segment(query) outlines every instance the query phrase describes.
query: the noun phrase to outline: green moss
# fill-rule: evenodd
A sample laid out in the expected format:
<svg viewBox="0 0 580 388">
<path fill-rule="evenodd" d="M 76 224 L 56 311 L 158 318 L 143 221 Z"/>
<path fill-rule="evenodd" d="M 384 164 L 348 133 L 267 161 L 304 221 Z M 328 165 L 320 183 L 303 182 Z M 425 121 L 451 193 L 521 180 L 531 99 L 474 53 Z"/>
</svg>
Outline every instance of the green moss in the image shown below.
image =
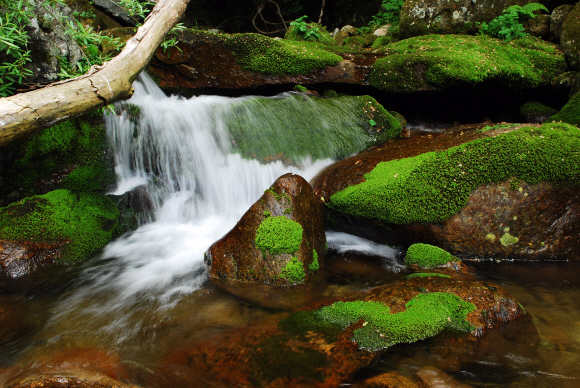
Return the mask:
<svg viewBox="0 0 580 388">
<path fill-rule="evenodd" d="M 504 246 L 509 246 L 515 244 L 519 241 L 519 238 L 511 235 L 510 233 L 506 232 L 505 232 L 503 236 L 500 239 L 500 243 Z"/>
<path fill-rule="evenodd" d="M 556 184 L 578 185 L 580 181 L 580 132 L 578 128 L 567 124 L 545 124 L 540 127 L 524 127 L 511 132 L 473 141 L 444 151 L 426 153 L 415 157 L 379 163 L 370 173 L 365 175 L 366 182 L 351 186 L 333 195 L 325 205 L 346 214 L 398 224 L 442 222 L 460 211 L 467 203 L 471 191 L 483 184 L 505 181 L 515 177 L 532 184 L 544 181 Z"/>
<path fill-rule="evenodd" d="M 294 87 L 294 91 L 295 90 L 299 92 L 305 93 L 308 92 L 308 89 L 305 87 L 301 85 L 295 85 Z"/>
<path fill-rule="evenodd" d="M 283 212 L 283 214 L 291 214 L 293 212 L 293 208 L 286 208 Z"/>
<path fill-rule="evenodd" d="M 328 98 L 291 95 L 284 98 L 275 99 L 255 98 L 246 100 L 223 113 L 228 129 L 234 141 L 233 148 L 247 158 L 265 159 L 270 156 L 280 156 L 298 162 L 307 157 L 314 159 L 342 158 L 365 149 L 377 143 L 391 139 L 399 135 L 402 128 L 400 120 L 388 111 L 373 98 L 369 96 L 344 96 Z M 375 126 L 369 125 L 369 118 L 376 122 Z M 258 125 L 254 117 L 260 117 Z"/>
<path fill-rule="evenodd" d="M 294 336 L 306 337 L 308 333 L 313 331 L 323 333 L 329 343 L 335 342 L 338 336 L 342 330 L 340 326 L 326 321 L 313 311 L 301 311 L 291 315 L 279 322 L 279 326 L 286 332 Z"/>
<path fill-rule="evenodd" d="M 316 250 L 314 248 L 313 250 L 313 260 L 311 264 L 309 266 L 310 271 L 314 272 L 319 270 L 318 254 Z"/>
<path fill-rule="evenodd" d="M 561 122 L 571 124 L 576 126 L 580 126 L 580 93 L 576 93 L 562 109 L 556 114 L 550 118 L 550 122 Z"/>
<path fill-rule="evenodd" d="M 449 277 L 451 276 L 437 273 L 413 273 L 406 276 L 402 278 L 405 279 L 419 278 L 428 277 L 436 277 L 451 278 Z"/>
<path fill-rule="evenodd" d="M 499 125 L 490 126 L 486 126 L 483 128 L 477 131 L 478 132 L 486 132 L 491 130 L 502 129 L 506 129 L 512 127 L 520 125 L 518 124 L 497 124 Z"/>
<path fill-rule="evenodd" d="M 292 257 L 285 267 L 281 272 L 280 277 L 286 279 L 291 283 L 300 283 L 304 282 L 306 274 L 304 269 L 303 262 L 299 260 L 295 257 Z"/>
<path fill-rule="evenodd" d="M 345 39 L 344 44 L 344 46 L 351 48 L 362 48 L 364 44 L 364 38 L 361 36 L 353 36 Z"/>
<path fill-rule="evenodd" d="M 102 162 L 94 165 L 88 165 L 79 167 L 72 171 L 63 181 L 63 188 L 65 188 L 75 192 L 95 192 L 100 193 L 110 185 L 115 182 L 115 176 L 113 170 L 106 167 Z"/>
<path fill-rule="evenodd" d="M 337 302 L 330 306 L 325 306 L 316 312 L 325 321 L 339 325 L 344 328 L 364 319 L 363 327 L 354 331 L 353 339 L 361 348 L 374 351 L 386 348 L 399 343 L 410 343 L 440 334 L 443 330 L 468 331 L 473 329 L 466 319 L 467 314 L 475 309 L 475 305 L 464 301 L 455 294 L 435 292 L 437 293 L 420 294 L 406 304 L 406 311 L 395 314 L 390 314 L 390 308 L 381 303 L 371 301 Z"/>
<path fill-rule="evenodd" d="M 440 266 L 453 261 L 460 261 L 448 252 L 438 247 L 427 244 L 418 243 L 410 246 L 405 257 L 405 262 L 410 265 L 416 264 L 422 267 L 427 268 Z"/>
<path fill-rule="evenodd" d="M 303 42 L 297 42 L 285 40 L 276 40 L 257 34 L 249 33 L 219 36 L 219 40 L 232 51 L 238 63 L 243 69 L 266 74 L 280 75 L 287 74 L 306 74 L 316 69 L 335 65 L 343 59 L 339 56 Z"/>
<path fill-rule="evenodd" d="M 498 80 L 514 88 L 527 88 L 548 85 L 557 75 L 566 71 L 566 64 L 563 55 L 556 45 L 531 37 L 505 42 L 485 36 L 449 35 L 429 35 L 407 39 L 388 45 L 383 51 L 388 55 L 375 61 L 369 80 L 370 84 L 379 89 L 390 92 L 412 92 L 420 90 L 438 89 L 458 85 L 476 85 L 488 80 Z"/>
<path fill-rule="evenodd" d="M 263 212 L 263 215 L 266 217 L 270 217 L 272 213 L 270 212 L 272 211 L 266 210 Z"/>
<path fill-rule="evenodd" d="M 257 230 L 255 242 L 257 247 L 263 251 L 267 251 L 273 255 L 284 253 L 294 253 L 299 249 L 302 239 L 303 229 L 300 224 L 283 216 L 269 217 L 263 220 Z"/>
<path fill-rule="evenodd" d="M 113 203 L 104 195 L 89 193 L 76 194 L 68 190 L 63 189 L 53 191 L 41 196 L 30 197 L 0 209 L 0 239 L 49 243 L 68 241 L 62 253 L 61 259 L 68 262 L 85 258 L 106 245 L 116 233 L 119 212 Z"/>
<path fill-rule="evenodd" d="M 525 116 L 534 115 L 544 115 L 551 116 L 557 113 L 555 109 L 548 107 L 538 102 L 531 101 L 527 102 L 520 107 L 520 113 Z"/>
<path fill-rule="evenodd" d="M 376 50 L 386 45 L 391 43 L 395 40 L 392 36 L 388 35 L 384 36 L 381 36 L 376 38 L 373 42 L 371 46 L 371 49 Z"/>
</svg>

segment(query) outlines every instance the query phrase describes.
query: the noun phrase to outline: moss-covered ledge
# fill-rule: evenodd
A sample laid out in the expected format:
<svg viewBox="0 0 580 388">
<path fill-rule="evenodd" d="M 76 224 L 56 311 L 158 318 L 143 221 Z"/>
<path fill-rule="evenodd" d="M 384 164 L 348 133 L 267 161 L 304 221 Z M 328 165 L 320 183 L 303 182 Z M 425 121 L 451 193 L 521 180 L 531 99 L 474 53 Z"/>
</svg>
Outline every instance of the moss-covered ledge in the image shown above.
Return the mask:
<svg viewBox="0 0 580 388">
<path fill-rule="evenodd" d="M 374 63 L 369 83 L 378 89 L 390 92 L 414 92 L 424 90 L 440 90 L 455 86 L 471 86 L 481 84 L 487 81 L 499 81 L 514 89 L 533 88 L 549 85 L 555 77 L 567 70 L 564 54 L 560 50 L 557 45 L 531 37 L 504 42 L 487 36 L 445 35 L 428 35 L 400 41 L 389 45 L 379 51 L 387 55 Z"/>
</svg>

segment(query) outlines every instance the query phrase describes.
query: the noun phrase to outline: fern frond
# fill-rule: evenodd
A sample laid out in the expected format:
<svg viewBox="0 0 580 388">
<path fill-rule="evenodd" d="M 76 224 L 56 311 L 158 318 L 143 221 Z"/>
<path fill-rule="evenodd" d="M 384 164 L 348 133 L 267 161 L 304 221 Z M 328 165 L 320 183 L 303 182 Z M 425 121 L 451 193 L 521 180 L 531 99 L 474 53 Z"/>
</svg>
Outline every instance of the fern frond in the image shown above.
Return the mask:
<svg viewBox="0 0 580 388">
<path fill-rule="evenodd" d="M 523 11 L 531 15 L 532 13 L 536 11 L 541 10 L 548 12 L 550 11 L 542 4 L 538 3 L 530 3 L 521 7 Z"/>
</svg>

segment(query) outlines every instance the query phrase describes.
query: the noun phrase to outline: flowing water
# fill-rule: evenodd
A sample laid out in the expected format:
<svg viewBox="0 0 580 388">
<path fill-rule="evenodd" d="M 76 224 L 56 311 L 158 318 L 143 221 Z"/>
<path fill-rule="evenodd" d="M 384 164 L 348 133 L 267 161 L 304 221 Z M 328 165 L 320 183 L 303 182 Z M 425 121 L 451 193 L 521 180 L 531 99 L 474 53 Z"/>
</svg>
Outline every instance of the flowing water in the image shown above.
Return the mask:
<svg viewBox="0 0 580 388">
<path fill-rule="evenodd" d="M 266 162 L 241 157 L 230 121 L 242 113 L 256 124 L 248 126 L 249 136 L 264 137 L 264 124 L 273 131 L 286 131 L 288 111 L 281 115 L 264 110 L 263 97 L 231 98 L 206 96 L 187 99 L 165 96 L 150 79 L 143 77 L 135 85 L 135 94 L 128 105 L 117 108 L 120 115 L 107 115 L 107 129 L 117 165 L 118 186 L 111 194 L 120 195 L 139 186 L 145 187 L 154 209 L 138 229 L 111 242 L 102 253 L 79 266 L 47 269 L 21 281 L 0 281 L 0 369 L 0 386 L 19 374 L 59 372 L 55 356 L 80 359 L 78 369 L 107 364 L 109 369 L 130 370 L 125 375 L 128 381 L 146 386 L 164 386 L 158 366 L 167 354 L 184 342 L 203 338 L 271 316 L 287 308 L 259 290 L 248 289 L 248 300 L 239 300 L 208 283 L 202 256 L 208 247 L 231 229 L 241 216 L 280 175 L 293 171 L 308 180 L 333 160 L 320 155 L 339 156 L 348 140 L 336 131 L 342 125 L 358 125 L 348 106 L 338 107 L 346 114 L 338 118 L 315 114 L 309 122 L 327 132 L 313 161 L 307 154 L 287 160 L 282 157 Z M 438 343 L 427 341 L 395 348 L 364 373 L 371 374 L 393 370 L 412 375 L 420 366 L 433 365 L 474 386 L 580 386 L 580 314 L 578 310 L 580 267 L 563 263 L 544 265 L 474 265 L 475 276 L 501 283 L 527 308 L 533 325 L 498 332 L 496 346 L 486 346 L 485 352 L 469 349 L 440 348 Z M 399 278 L 407 271 L 400 263 L 398 250 L 342 233 L 328 232 L 327 237 L 330 250 L 326 265 L 310 287 L 285 288 L 296 309 L 302 303 L 381 285 Z M 308 118 L 302 103 L 294 115 Z M 295 136 L 300 143 L 311 129 L 305 127 L 303 135 Z M 196 376 L 189 376 L 192 387 L 197 385 Z M 297 96 L 283 95 L 275 99 L 291 99 Z M 300 144 L 288 144 L 289 149 L 298 149 Z M 100 354 L 115 355 L 115 361 Z"/>
</svg>

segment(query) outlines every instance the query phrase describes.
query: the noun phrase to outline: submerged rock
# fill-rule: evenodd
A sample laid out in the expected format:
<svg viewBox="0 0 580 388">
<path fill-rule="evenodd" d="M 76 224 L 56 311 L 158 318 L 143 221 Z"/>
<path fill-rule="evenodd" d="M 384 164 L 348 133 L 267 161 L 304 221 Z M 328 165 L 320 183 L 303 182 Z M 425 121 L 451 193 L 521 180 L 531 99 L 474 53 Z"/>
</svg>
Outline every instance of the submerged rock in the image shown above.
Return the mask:
<svg viewBox="0 0 580 388">
<path fill-rule="evenodd" d="M 222 384 L 257 386 L 327 387 L 335 386 L 352 381 L 356 371 L 370 364 L 380 353 L 361 349 L 361 347 L 377 350 L 398 342 L 413 342 L 453 328 L 460 341 L 474 343 L 489 330 L 522 317 L 524 312 L 515 300 L 502 289 L 480 282 L 457 281 L 446 278 L 422 278 L 402 281 L 349 295 L 342 301 L 294 313 L 284 319 L 277 318 L 220 334 L 218 338 L 211 338 L 201 344 L 185 345 L 168 356 L 163 362 L 162 372 L 172 384 L 183 383 L 188 372 L 194 368 L 200 374 L 210 376 Z M 442 301 L 453 301 L 448 311 L 438 303 Z M 437 307 L 423 303 L 429 299 L 438 299 Z M 360 308 L 343 309 L 351 304 Z M 377 346 L 363 346 L 369 341 Z M 412 387 L 412 380 L 402 379 Z M 430 310 L 424 310 L 427 305 L 431 306 Z"/>
<path fill-rule="evenodd" d="M 408 245 L 417 242 L 434 244 L 462 258 L 561 259 L 578 259 L 577 253 L 579 237 L 578 218 L 580 203 L 580 191 L 578 187 L 580 136 L 579 128 L 564 124 L 545 124 L 541 127 L 501 127 L 466 136 L 456 135 L 454 139 L 468 139 L 476 135 L 491 136 L 449 148 L 450 135 L 435 136 L 423 151 L 437 151 L 414 156 L 420 152 L 414 147 L 420 140 L 400 141 L 398 150 L 387 152 L 380 149 L 350 158 L 324 171 L 312 181 L 318 197 L 324 197 L 327 205 L 329 226 L 369 238 L 397 245 Z"/>
<path fill-rule="evenodd" d="M 244 215 L 233 229 L 208 249 L 205 260 L 212 278 L 249 282 L 281 285 L 302 283 L 309 279 L 324 263 L 326 251 L 322 207 L 309 184 L 300 176 L 293 174 L 286 174 L 279 178 Z"/>
</svg>

